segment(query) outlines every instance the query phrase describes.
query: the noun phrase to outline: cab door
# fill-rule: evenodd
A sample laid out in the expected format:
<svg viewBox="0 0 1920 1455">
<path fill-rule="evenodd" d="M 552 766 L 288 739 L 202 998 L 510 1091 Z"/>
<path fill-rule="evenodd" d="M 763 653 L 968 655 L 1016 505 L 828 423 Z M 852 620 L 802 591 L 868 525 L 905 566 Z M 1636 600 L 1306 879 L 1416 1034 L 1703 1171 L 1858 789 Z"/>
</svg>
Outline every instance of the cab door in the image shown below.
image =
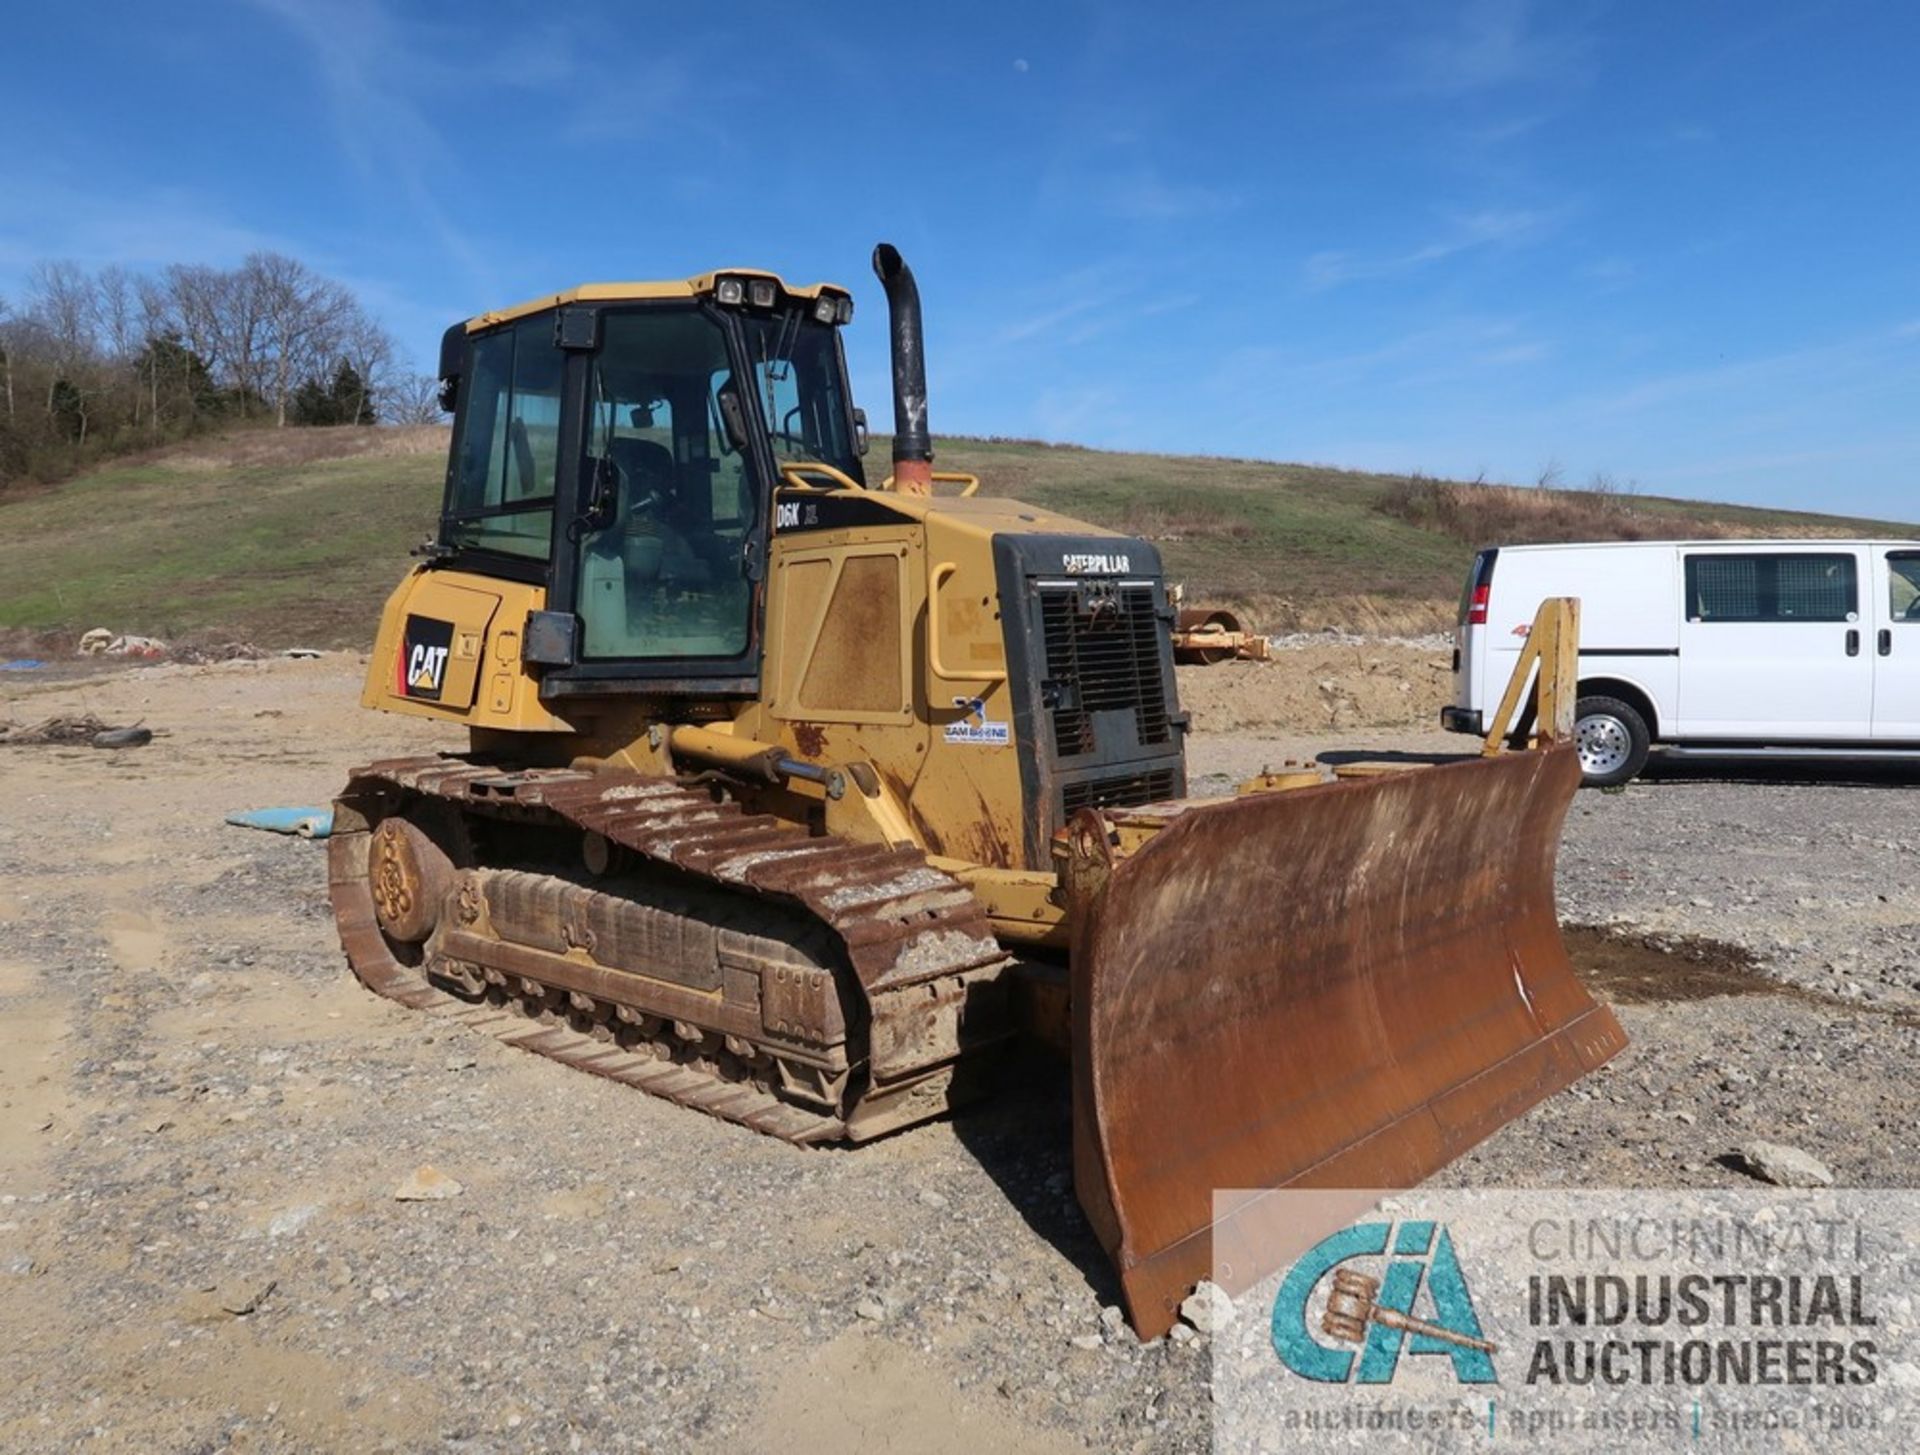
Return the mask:
<svg viewBox="0 0 1920 1455">
<path fill-rule="evenodd" d="M 1920 547 L 1875 547 L 1875 610 L 1873 738 L 1894 741 L 1920 742 Z"/>
<path fill-rule="evenodd" d="M 1774 743 L 1864 740 L 1871 735 L 1875 658 L 1869 641 L 1871 612 L 1862 613 L 1862 595 L 1871 585 L 1868 550 L 1851 546 L 1775 549 L 1748 546 L 1733 549 L 1689 548 L 1683 552 L 1684 601 L 1680 629 L 1680 738 Z"/>
</svg>

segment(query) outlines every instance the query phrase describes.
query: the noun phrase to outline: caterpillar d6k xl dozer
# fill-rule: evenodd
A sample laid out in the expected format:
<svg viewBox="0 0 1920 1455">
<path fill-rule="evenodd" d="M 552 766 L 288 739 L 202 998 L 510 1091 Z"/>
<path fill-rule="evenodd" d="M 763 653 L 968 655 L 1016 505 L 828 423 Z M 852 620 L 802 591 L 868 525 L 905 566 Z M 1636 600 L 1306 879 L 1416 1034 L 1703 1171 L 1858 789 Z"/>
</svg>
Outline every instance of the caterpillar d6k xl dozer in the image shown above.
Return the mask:
<svg viewBox="0 0 1920 1455">
<path fill-rule="evenodd" d="M 1072 1059 L 1074 1182 L 1143 1335 L 1165 1330 L 1215 1248 L 1280 1236 L 1266 1188 L 1408 1186 L 1617 1050 L 1621 1032 L 1573 978 L 1553 915 L 1552 860 L 1580 767 L 1564 740 L 1450 765 L 1324 781 L 1314 772 L 1267 777 L 1222 800 L 1187 799 L 1167 592 L 1153 546 L 1001 498 L 931 469 L 918 296 L 898 253 L 883 244 L 874 260 L 890 301 L 896 435 L 889 478 L 868 479 L 838 331 L 853 311 L 846 292 L 737 269 L 673 283 L 589 286 L 472 319 L 445 336 L 442 401 L 456 416 L 442 520 L 424 559 L 387 601 L 363 697 L 368 706 L 467 724 L 470 752 L 376 763 L 353 774 L 338 803 L 331 849 L 332 897 L 353 971 L 373 989 L 573 1065 L 795 1142 L 862 1141 L 928 1118 L 993 1084 L 1010 1037 L 1049 1029 Z M 1244 1204 L 1216 1220 L 1214 1189 L 1248 1189 Z"/>
</svg>

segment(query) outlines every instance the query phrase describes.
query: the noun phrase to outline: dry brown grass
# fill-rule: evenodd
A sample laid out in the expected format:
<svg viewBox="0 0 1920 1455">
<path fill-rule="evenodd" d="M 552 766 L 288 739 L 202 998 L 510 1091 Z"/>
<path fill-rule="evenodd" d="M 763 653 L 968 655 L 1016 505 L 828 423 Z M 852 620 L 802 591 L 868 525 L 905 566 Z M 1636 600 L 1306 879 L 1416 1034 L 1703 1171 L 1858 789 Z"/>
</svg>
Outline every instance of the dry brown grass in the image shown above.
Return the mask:
<svg viewBox="0 0 1920 1455">
<path fill-rule="evenodd" d="M 1220 508 L 1211 508 L 1203 504 L 1178 510 L 1152 505 L 1141 505 L 1130 508 L 1116 527 L 1127 533 L 1161 544 L 1203 540 L 1237 542 L 1251 541 L 1259 534 L 1255 525 L 1244 517 Z"/>
<path fill-rule="evenodd" d="M 282 428 L 256 428 L 201 438 L 154 455 L 155 462 L 187 470 L 290 467 L 334 459 L 404 457 L 424 455 L 446 456 L 449 444 L 449 428 L 435 425 L 376 427 L 348 426 Z"/>
<path fill-rule="evenodd" d="M 1453 625 L 1454 606 L 1451 601 L 1354 593 L 1284 595 L 1258 592 L 1197 592 L 1188 590 L 1188 605 L 1224 606 L 1234 611 L 1249 629 L 1274 634 L 1336 630 L 1381 637 L 1417 637 L 1450 631 Z"/>
<path fill-rule="evenodd" d="M 1473 545 L 1726 538 L 1731 537 L 1842 537 L 1858 533 L 1854 523 L 1729 506 L 1722 514 L 1707 503 L 1641 497 L 1599 476 L 1587 489 L 1529 488 L 1483 482 L 1446 481 L 1416 474 L 1392 483 L 1375 502 L 1375 511 Z"/>
<path fill-rule="evenodd" d="M 1634 497 L 1599 482 L 1585 491 L 1440 480 L 1414 474 L 1387 488 L 1376 504 L 1377 511 L 1472 544 L 1696 538 L 1716 538 L 1730 533 L 1728 525 L 1708 515 L 1644 508 Z"/>
</svg>

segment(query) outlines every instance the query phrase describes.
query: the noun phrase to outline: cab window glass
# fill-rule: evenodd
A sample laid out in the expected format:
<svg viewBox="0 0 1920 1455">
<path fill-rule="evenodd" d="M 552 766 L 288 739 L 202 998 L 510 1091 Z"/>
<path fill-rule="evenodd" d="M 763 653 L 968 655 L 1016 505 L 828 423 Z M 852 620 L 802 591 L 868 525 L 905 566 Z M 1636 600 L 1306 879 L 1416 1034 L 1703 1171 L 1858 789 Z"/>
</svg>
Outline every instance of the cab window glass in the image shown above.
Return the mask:
<svg viewBox="0 0 1920 1455">
<path fill-rule="evenodd" d="M 551 316 L 542 315 L 477 339 L 472 346 L 466 397 L 459 425 L 460 441 L 449 486 L 444 536 L 451 545 L 543 559 L 549 555 L 554 485 L 558 456 L 562 355 L 553 345 Z"/>
<path fill-rule="evenodd" d="M 1687 556 L 1685 566 L 1688 619 L 1697 622 L 1840 622 L 1858 617 L 1857 561 L 1852 554 L 1829 553 L 1740 555 L 1716 553 Z"/>
<path fill-rule="evenodd" d="M 592 361 L 586 471 L 600 505 L 581 533 L 578 604 L 583 624 L 583 655 L 589 659 L 731 658 L 745 653 L 750 637 L 752 586 L 746 571 L 757 515 L 746 462 L 727 440 L 720 401 L 735 385 L 720 324 L 701 310 L 654 307 L 606 317 L 601 348 Z"/>
<path fill-rule="evenodd" d="M 844 391 L 839 339 L 834 327 L 809 320 L 797 311 L 773 316 L 746 316 L 740 322 L 753 371 L 751 383 L 777 461 L 819 461 L 858 481 L 865 480 L 849 424 L 850 412 Z"/>
</svg>

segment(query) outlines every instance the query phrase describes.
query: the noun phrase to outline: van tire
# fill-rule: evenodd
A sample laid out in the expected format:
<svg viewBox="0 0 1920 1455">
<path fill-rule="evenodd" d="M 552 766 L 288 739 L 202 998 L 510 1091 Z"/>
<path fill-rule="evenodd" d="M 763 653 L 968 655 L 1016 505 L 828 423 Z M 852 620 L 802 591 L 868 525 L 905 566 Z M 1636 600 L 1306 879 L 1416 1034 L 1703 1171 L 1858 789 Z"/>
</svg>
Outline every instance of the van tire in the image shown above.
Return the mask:
<svg viewBox="0 0 1920 1455">
<path fill-rule="evenodd" d="M 1604 696 L 1580 697 L 1576 702 L 1574 739 L 1580 754 L 1585 786 L 1611 787 L 1629 781 L 1643 771 L 1652 743 L 1645 720 L 1633 706 L 1616 698 Z"/>
</svg>

